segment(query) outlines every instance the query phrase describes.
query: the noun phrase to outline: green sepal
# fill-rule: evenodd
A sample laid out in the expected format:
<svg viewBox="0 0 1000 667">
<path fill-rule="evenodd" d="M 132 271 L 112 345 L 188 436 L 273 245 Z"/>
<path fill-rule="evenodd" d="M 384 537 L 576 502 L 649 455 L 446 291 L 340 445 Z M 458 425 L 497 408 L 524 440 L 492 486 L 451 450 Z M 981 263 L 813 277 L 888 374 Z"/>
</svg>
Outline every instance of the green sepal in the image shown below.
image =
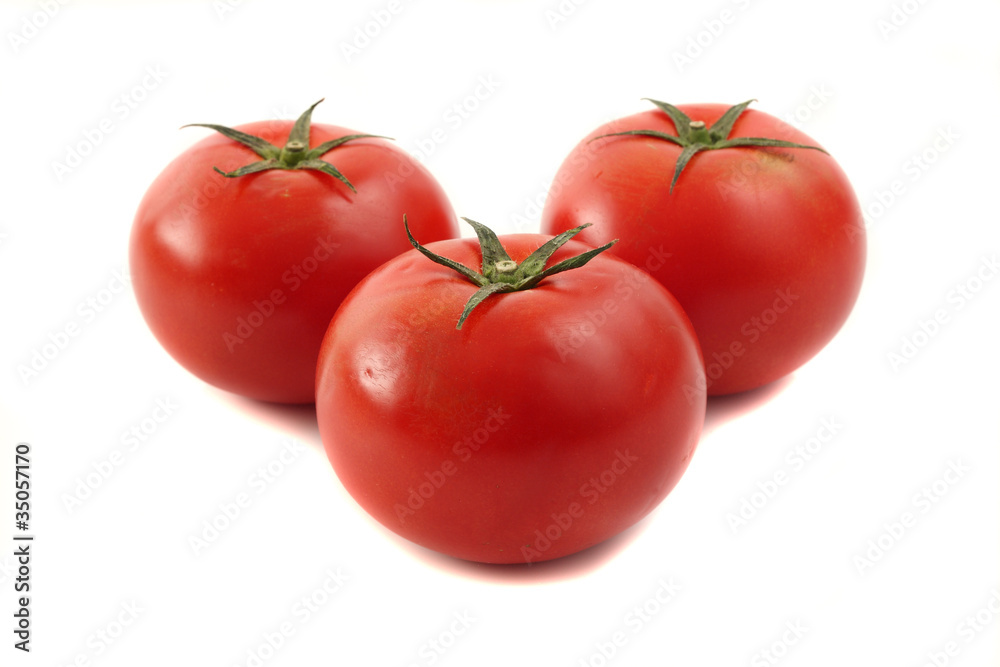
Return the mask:
<svg viewBox="0 0 1000 667">
<path fill-rule="evenodd" d="M 308 159 L 302 161 L 293 168 L 304 169 L 310 169 L 326 173 L 336 178 L 345 184 L 352 192 L 356 192 L 355 188 L 345 176 L 330 163 L 319 159 Z"/>
<path fill-rule="evenodd" d="M 709 128 L 709 133 L 713 141 L 721 141 L 728 138 L 737 119 L 754 100 L 754 98 L 743 103 L 732 106 Z"/>
<path fill-rule="evenodd" d="M 314 159 L 320 157 L 331 150 L 349 141 L 364 138 L 381 138 L 391 140 L 393 138 L 380 135 L 364 134 L 352 134 L 328 141 L 310 150 L 308 153 L 310 159 Z"/>
<path fill-rule="evenodd" d="M 684 147 L 677 159 L 673 176 L 670 185 L 669 192 L 671 193 L 682 172 L 693 156 L 698 152 L 702 150 L 706 150 L 710 147 L 697 144 L 692 144 Z"/>
<path fill-rule="evenodd" d="M 596 256 L 616 243 L 617 239 L 601 247 L 564 260 L 545 270 L 545 265 L 554 253 L 567 242 L 584 229 L 591 226 L 590 222 L 575 228 L 565 231 L 554 237 L 537 249 L 522 262 L 515 273 L 517 280 L 515 284 L 518 289 L 526 289 L 532 287 L 544 278 L 561 272 L 582 266 Z"/>
<path fill-rule="evenodd" d="M 684 142 L 689 141 L 689 136 L 691 132 L 690 125 L 692 119 L 677 107 L 668 103 L 648 98 L 643 98 L 644 101 L 649 101 L 666 113 L 671 119 L 674 124 L 680 140 Z"/>
<path fill-rule="evenodd" d="M 581 231 L 591 225 L 590 222 L 572 229 L 567 230 L 551 238 L 522 261 L 515 274 L 519 282 L 530 277 L 541 273 L 552 254 Z"/>
<path fill-rule="evenodd" d="M 796 148 L 817 150 L 829 154 L 823 147 L 800 144 L 784 140 L 754 137 L 739 137 L 728 139 L 715 146 L 709 147 L 713 149 L 736 147 L 775 147 Z"/>
<path fill-rule="evenodd" d="M 433 261 L 441 265 L 456 271 L 475 284 L 479 286 L 484 286 L 489 284 L 489 280 L 484 276 L 455 261 L 432 252 L 417 242 L 410 231 L 406 215 L 404 213 L 404 227 L 409 241 L 414 248 Z"/>
<path fill-rule="evenodd" d="M 277 158 L 280 153 L 280 148 L 259 137 L 245 133 L 235 129 L 219 125 L 211 124 L 192 123 L 182 126 L 181 130 L 188 127 L 205 127 L 216 131 L 225 136 L 250 148 L 261 157 L 265 159 Z"/>
<path fill-rule="evenodd" d="M 536 275 L 528 278 L 516 286 L 516 289 L 527 289 L 533 287 L 543 279 L 562 272 L 584 266 L 588 262 L 602 252 L 608 249 L 618 242 L 618 238 L 598 248 L 592 249 L 581 254 L 566 259 Z"/>
<path fill-rule="evenodd" d="M 193 123 L 182 127 L 207 127 L 253 150 L 262 160 L 244 166 L 230 172 L 226 172 L 216 166 L 212 168 L 224 177 L 235 178 L 272 169 L 284 170 L 295 169 L 320 171 L 338 179 L 356 193 L 355 188 L 345 176 L 332 164 L 319 158 L 334 148 L 356 139 L 367 138 L 391 139 L 382 135 L 362 134 L 353 134 L 328 141 L 314 148 L 309 148 L 312 112 L 322 99 L 309 107 L 295 122 L 284 147 L 278 147 L 259 137 L 220 125 Z"/>
<path fill-rule="evenodd" d="M 494 232 L 488 227 L 468 218 L 461 218 L 476 230 L 480 245 L 483 272 L 479 273 L 455 261 L 437 254 L 420 245 L 411 234 L 405 214 L 404 227 L 408 238 L 413 247 L 436 263 L 456 271 L 479 288 L 467 302 L 455 328 L 461 329 L 469 314 L 483 301 L 494 294 L 530 289 L 546 278 L 565 271 L 581 267 L 616 243 L 617 239 L 603 246 L 566 259 L 548 268 L 544 267 L 556 250 L 589 225 L 589 223 L 562 233 L 548 240 L 518 265 L 511 258 Z M 500 270 L 500 265 L 514 265 Z"/>
<path fill-rule="evenodd" d="M 212 167 L 216 172 L 226 177 L 231 178 L 242 176 L 249 174 L 272 169 L 281 168 L 276 159 L 270 159 L 250 164 L 228 173 L 217 167 Z"/>
<path fill-rule="evenodd" d="M 325 100 L 322 98 L 312 105 L 304 112 L 300 116 L 294 124 L 288 138 L 287 143 L 291 143 L 296 142 L 308 147 L 310 141 L 311 119 L 312 113 L 316 106 Z"/>
<path fill-rule="evenodd" d="M 455 328 L 460 330 L 466 319 L 471 314 L 472 310 L 488 297 L 496 293 L 515 291 L 515 287 L 508 283 L 497 282 L 486 284 L 474 293 L 472 297 L 468 300 Z"/>
<path fill-rule="evenodd" d="M 686 145 L 683 140 L 676 136 L 653 130 L 632 130 L 600 135 L 590 140 L 592 142 L 604 138 L 609 137 L 631 135 L 648 136 L 667 141 L 683 147 Z"/>
<path fill-rule="evenodd" d="M 501 274 L 496 267 L 498 262 L 509 262 L 513 261 L 503 247 L 495 233 L 484 225 L 468 218 L 461 218 L 472 226 L 476 233 L 481 247 L 482 259 L 481 274 L 493 284 L 498 281 Z M 510 280 L 503 280 L 504 283 Z"/>
<path fill-rule="evenodd" d="M 677 132 L 677 136 L 654 130 L 633 130 L 600 135 L 589 141 L 595 141 L 603 138 L 629 135 L 636 136 L 647 136 L 671 142 L 683 148 L 676 162 L 669 189 L 672 192 L 680 176 L 694 155 L 701 151 L 743 147 L 774 147 L 812 149 L 827 153 L 824 148 L 775 139 L 755 137 L 744 137 L 728 138 L 736 121 L 754 100 L 749 100 L 731 107 L 709 128 L 705 128 L 702 122 L 694 121 L 678 108 L 667 103 L 649 98 L 642 98 L 652 103 L 667 114 L 673 123 Z"/>
</svg>

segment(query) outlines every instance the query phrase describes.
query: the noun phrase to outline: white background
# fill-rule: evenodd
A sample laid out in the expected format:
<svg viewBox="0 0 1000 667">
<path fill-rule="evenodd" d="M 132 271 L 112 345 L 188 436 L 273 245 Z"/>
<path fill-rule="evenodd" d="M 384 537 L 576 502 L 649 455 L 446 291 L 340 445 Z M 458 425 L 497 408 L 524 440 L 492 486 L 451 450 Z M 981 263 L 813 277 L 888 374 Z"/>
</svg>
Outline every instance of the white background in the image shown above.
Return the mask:
<svg viewBox="0 0 1000 667">
<path fill-rule="evenodd" d="M 2 483 L 0 565 L 0 664 L 79 665 L 810 665 L 997 665 L 1000 622 L 998 554 L 998 282 L 990 263 L 998 251 L 996 112 L 1000 105 L 997 2 L 726 0 L 685 4 L 618 0 L 401 2 L 383 28 L 389 1 L 329 2 L 263 1 L 134 3 L 5 2 L 0 10 L 4 142 L 0 226 L 0 430 Z M 868 214 L 869 262 L 863 291 L 848 324 L 821 354 L 789 378 L 747 395 L 711 401 L 703 440 L 684 479 L 662 505 L 636 528 L 584 554 L 533 567 L 493 567 L 457 562 L 406 543 L 375 523 L 347 496 L 323 455 L 312 408 L 261 405 L 209 388 L 174 363 L 149 334 L 129 289 L 119 290 L 132 216 L 148 184 L 172 158 L 209 132 L 180 125 L 292 118 L 323 96 L 313 119 L 392 137 L 411 153 L 432 142 L 424 160 L 449 192 L 457 212 L 505 232 L 534 230 L 543 196 L 561 160 L 581 137 L 604 121 L 650 108 L 643 96 L 681 103 L 757 100 L 752 107 L 793 121 L 830 151 L 849 175 Z M 13 447 L 22 440 L 32 445 L 32 653 L 14 651 Z M 243 492 L 252 503 L 197 555 L 189 542 Z M 23 377 L 23 367 L 70 323 L 80 329 L 36 376 Z M 801 469 L 788 453 L 829 431 L 835 432 Z M 757 513 L 735 530 L 728 517 L 753 498 Z M 756 495 L 777 472 L 789 477 L 771 498 Z M 88 153 L 66 174 L 54 167 L 77 149 Z M 350 56 L 344 50 L 366 27 L 376 35 Z M 106 480 L 94 475 L 117 449 L 122 458 Z M 133 452 L 121 439 L 133 427 L 147 432 Z M 162 424 L 152 421 L 158 402 L 174 406 Z M 901 364 L 905 340 L 920 346 Z M 257 470 L 281 470 L 264 485 Z M 455 124 L 456 103 L 469 111 Z M 67 497 L 91 494 L 70 508 Z"/>
</svg>

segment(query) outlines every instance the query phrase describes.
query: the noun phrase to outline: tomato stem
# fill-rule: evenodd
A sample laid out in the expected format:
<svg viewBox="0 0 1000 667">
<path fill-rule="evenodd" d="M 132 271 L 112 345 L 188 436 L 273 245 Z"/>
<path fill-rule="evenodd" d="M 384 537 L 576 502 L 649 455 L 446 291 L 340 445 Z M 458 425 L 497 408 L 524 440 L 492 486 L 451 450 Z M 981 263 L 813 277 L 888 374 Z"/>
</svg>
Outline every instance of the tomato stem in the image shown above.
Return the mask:
<svg viewBox="0 0 1000 667">
<path fill-rule="evenodd" d="M 433 261 L 454 270 L 479 288 L 468 300 L 455 328 L 460 329 L 474 308 L 491 295 L 504 292 L 520 291 L 533 288 L 543 279 L 555 274 L 583 266 L 594 257 L 617 243 L 617 239 L 605 245 L 566 259 L 550 267 L 545 266 L 553 254 L 574 236 L 591 224 L 588 223 L 566 231 L 548 240 L 519 264 L 509 256 L 494 232 L 484 225 L 468 218 L 461 218 L 475 229 L 479 240 L 482 259 L 482 274 L 455 261 L 437 254 L 418 243 L 411 234 L 405 214 L 404 227 L 408 238 L 413 247 Z"/>
<path fill-rule="evenodd" d="M 704 121 L 698 120 L 693 120 L 688 124 L 691 130 L 690 139 L 692 143 L 699 143 L 707 145 L 714 143 Z"/>
<path fill-rule="evenodd" d="M 390 138 L 379 135 L 363 134 L 348 135 L 324 143 L 309 150 L 312 110 L 324 100 L 321 99 L 308 108 L 296 121 L 284 146 L 280 148 L 259 137 L 220 125 L 194 123 L 182 127 L 198 126 L 210 128 L 231 139 L 240 143 L 254 151 L 262 159 L 229 172 L 214 167 L 215 171 L 228 178 L 234 178 L 272 169 L 297 169 L 321 171 L 338 179 L 356 193 L 356 189 L 349 180 L 330 163 L 320 159 L 325 154 L 331 150 L 350 141 L 363 138 Z"/>
<path fill-rule="evenodd" d="M 495 264 L 496 270 L 501 274 L 507 275 L 508 274 L 513 274 L 517 268 L 517 264 L 513 261 L 503 260 Z"/>
<path fill-rule="evenodd" d="M 783 140 L 757 137 L 730 137 L 735 122 L 754 99 L 732 106 L 709 128 L 703 120 L 693 120 L 677 107 L 662 101 L 645 98 L 665 113 L 671 120 L 675 127 L 676 135 L 654 130 L 633 130 L 606 134 L 595 137 L 591 141 L 612 137 L 631 135 L 652 137 L 673 143 L 682 149 L 677 159 L 669 190 L 671 194 L 681 174 L 692 157 L 697 153 L 704 150 L 714 150 L 739 147 L 775 147 L 812 149 L 827 153 L 824 149 L 817 146 L 804 145 Z"/>
</svg>

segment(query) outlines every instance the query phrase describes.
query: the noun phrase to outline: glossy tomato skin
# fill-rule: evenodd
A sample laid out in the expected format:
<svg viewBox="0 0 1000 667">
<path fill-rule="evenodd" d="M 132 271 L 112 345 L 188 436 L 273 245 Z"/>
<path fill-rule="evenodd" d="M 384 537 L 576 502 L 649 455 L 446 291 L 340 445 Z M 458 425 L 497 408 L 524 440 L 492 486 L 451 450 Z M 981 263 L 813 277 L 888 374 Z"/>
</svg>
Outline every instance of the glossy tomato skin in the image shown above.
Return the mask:
<svg viewBox="0 0 1000 667">
<path fill-rule="evenodd" d="M 458 331 L 455 325 L 465 303 L 477 288 L 462 277 L 413 250 L 392 260 L 365 279 L 342 304 L 323 341 L 317 372 L 317 412 L 322 440 L 337 475 L 355 500 L 385 527 L 418 544 L 458 558 L 485 563 L 528 563 L 558 558 L 592 546 L 633 525 L 661 502 L 687 468 L 705 417 L 704 367 L 691 325 L 671 295 L 645 273 L 605 252 L 583 267 L 546 278 L 534 289 L 491 296 L 477 307 Z M 474 238 L 427 244 L 429 249 L 478 270 L 481 259 Z M 529 234 L 500 237 L 513 260 L 520 262 L 549 237 Z M 550 259 L 549 265 L 589 248 L 572 240 Z"/>
<path fill-rule="evenodd" d="M 321 158 L 335 165 L 355 186 L 357 193 L 329 174 L 308 170 L 271 170 L 235 178 L 222 177 L 212 167 L 230 171 L 260 159 L 251 149 L 215 133 L 197 143 L 169 164 L 151 185 L 137 211 L 130 240 L 130 268 L 138 304 L 155 337 L 180 364 L 211 385 L 252 398 L 283 403 L 313 403 L 316 358 L 326 326 L 342 299 L 371 270 L 411 247 L 402 226 L 404 213 L 413 220 L 414 232 L 430 240 L 459 237 L 456 217 L 443 189 L 428 171 L 388 140 L 369 138 L 354 140 L 334 149 Z M 292 121 L 250 123 L 235 128 L 282 146 L 287 139 Z M 330 125 L 312 125 L 311 146 L 358 132 Z"/>
<path fill-rule="evenodd" d="M 845 323 L 861 288 L 867 247 L 861 209 L 847 177 L 831 156 L 816 150 L 793 148 L 732 148 L 699 152 L 687 165 L 670 194 L 669 189 L 680 147 L 663 140 L 636 135 L 589 140 L 602 134 L 647 128 L 677 136 L 671 120 L 661 111 L 649 111 L 624 118 L 596 129 L 573 150 L 560 168 L 542 214 L 541 232 L 552 235 L 585 223 L 594 224 L 577 238 L 596 246 L 617 237 L 622 240 L 609 251 L 650 272 L 679 300 L 696 329 L 706 364 L 709 395 L 729 394 L 758 387 L 791 373 L 822 349 Z M 737 119 L 730 137 L 765 137 L 818 146 L 812 138 L 768 114 L 748 109 Z M 709 127 L 728 108 L 724 105 L 703 104 L 678 107 L 694 120 L 704 120 Z"/>
</svg>

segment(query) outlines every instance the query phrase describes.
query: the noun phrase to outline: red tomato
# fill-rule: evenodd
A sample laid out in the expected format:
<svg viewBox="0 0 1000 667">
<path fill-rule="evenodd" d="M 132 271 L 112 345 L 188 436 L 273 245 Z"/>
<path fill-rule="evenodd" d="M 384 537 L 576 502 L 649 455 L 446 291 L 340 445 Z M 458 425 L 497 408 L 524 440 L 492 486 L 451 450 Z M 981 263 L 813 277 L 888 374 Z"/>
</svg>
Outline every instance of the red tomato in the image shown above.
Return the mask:
<svg viewBox="0 0 1000 667">
<path fill-rule="evenodd" d="M 418 233 L 431 240 L 458 237 L 457 220 L 445 193 L 428 171 L 390 142 L 380 138 L 358 138 L 341 144 L 317 159 L 332 162 L 357 192 L 333 175 L 314 169 L 271 169 L 227 179 L 212 169 L 233 170 L 261 159 L 250 148 L 221 134 L 212 134 L 181 154 L 153 181 L 136 214 L 130 242 L 130 269 L 139 306 L 155 337 L 180 364 L 211 385 L 252 398 L 283 403 L 313 402 L 316 358 L 327 325 L 344 296 L 372 269 L 411 247 L 399 223 L 405 213 L 420 222 Z M 236 129 L 281 147 L 290 138 L 293 121 L 265 121 L 240 126 Z M 307 110 L 304 149 L 356 133 L 341 127 L 319 124 L 308 128 Z"/>
<path fill-rule="evenodd" d="M 692 328 L 674 298 L 656 281 L 626 262 L 602 253 L 585 266 L 546 277 L 533 288 L 488 296 L 457 330 L 456 321 L 478 286 L 412 249 L 375 270 L 347 297 L 331 323 L 321 348 L 317 376 L 317 410 L 321 437 L 336 474 L 357 502 L 388 529 L 424 547 L 462 559 L 490 563 L 522 563 L 553 559 L 590 547 L 637 523 L 666 497 L 690 462 L 705 416 L 703 365 Z M 481 256 L 475 238 L 428 243 L 428 249 L 469 267 L 480 267 Z M 524 267 L 526 258 L 550 238 L 535 233 L 502 237 L 510 261 Z M 550 265 L 592 248 L 571 240 L 551 256 Z"/>
<path fill-rule="evenodd" d="M 846 320 L 860 291 L 867 248 L 860 207 L 845 173 L 826 152 L 799 147 L 751 147 L 746 137 L 763 137 L 816 147 L 816 143 L 803 133 L 768 114 L 750 110 L 737 115 L 729 133 L 712 126 L 728 111 L 723 104 L 682 105 L 676 123 L 663 109 L 636 114 L 599 127 L 572 151 L 557 173 L 542 215 L 542 232 L 551 234 L 592 222 L 579 238 L 595 246 L 617 237 L 623 240 L 609 251 L 650 272 L 678 299 L 696 329 L 706 365 L 708 395 L 728 394 L 762 386 L 793 371 L 824 348 Z M 647 129 L 675 137 L 684 129 L 683 115 L 695 122 L 688 133 L 691 141 L 735 140 L 734 147 L 683 153 L 682 147 L 656 136 L 596 136 Z M 690 158 L 679 177 L 674 176 L 679 158 Z M 734 106 L 722 124 L 733 120 L 733 114 Z"/>
</svg>

